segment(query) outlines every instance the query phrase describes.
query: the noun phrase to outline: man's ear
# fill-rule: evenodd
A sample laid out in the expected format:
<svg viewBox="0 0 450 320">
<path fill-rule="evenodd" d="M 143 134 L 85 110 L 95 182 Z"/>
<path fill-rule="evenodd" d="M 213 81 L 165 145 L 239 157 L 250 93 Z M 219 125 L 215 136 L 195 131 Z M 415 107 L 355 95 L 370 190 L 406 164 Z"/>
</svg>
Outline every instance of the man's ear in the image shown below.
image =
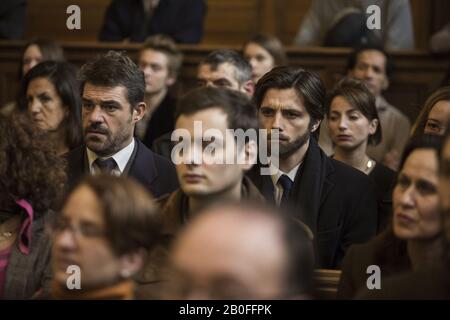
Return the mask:
<svg viewBox="0 0 450 320">
<path fill-rule="evenodd" d="M 165 83 L 167 87 L 169 87 L 175 84 L 175 83 L 177 79 L 177 77 L 175 76 L 170 76 L 166 79 Z"/>
<path fill-rule="evenodd" d="M 144 102 L 139 102 L 136 107 L 133 108 L 133 112 L 132 117 L 133 123 L 137 123 L 139 121 L 144 117 L 147 107 L 146 103 Z"/>
<path fill-rule="evenodd" d="M 144 249 L 140 249 L 137 251 L 132 253 L 126 254 L 120 257 L 120 274 L 122 278 L 126 279 L 131 277 L 140 271 L 144 264 L 145 259 L 146 255 L 146 251 Z"/>
<path fill-rule="evenodd" d="M 310 133 L 311 131 L 311 133 L 316 131 L 319 127 L 321 123 L 321 120 L 315 120 L 312 125 L 311 128 Z"/>
<path fill-rule="evenodd" d="M 253 80 L 248 80 L 250 81 L 245 82 L 242 87 L 245 94 L 246 94 L 250 97 L 248 98 L 252 98 L 254 93 L 255 88 L 255 84 L 254 84 Z"/>
</svg>

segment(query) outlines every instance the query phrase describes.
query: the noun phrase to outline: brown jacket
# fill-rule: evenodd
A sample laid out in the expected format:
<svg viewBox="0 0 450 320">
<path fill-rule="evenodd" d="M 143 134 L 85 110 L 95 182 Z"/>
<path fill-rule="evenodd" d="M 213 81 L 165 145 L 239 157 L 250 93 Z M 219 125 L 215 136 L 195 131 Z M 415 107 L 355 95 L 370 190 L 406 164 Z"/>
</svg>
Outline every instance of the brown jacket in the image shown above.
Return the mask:
<svg viewBox="0 0 450 320">
<path fill-rule="evenodd" d="M 398 251 L 391 246 L 387 247 L 387 235 L 388 229 L 368 242 L 363 244 L 357 244 L 350 247 L 345 256 L 342 265 L 342 271 L 338 288 L 337 299 L 352 299 L 361 290 L 367 287 L 367 280 L 374 272 L 367 274 L 367 268 L 372 265 L 380 266 L 381 276 L 381 287 L 383 288 L 385 279 L 390 276 L 407 271 L 411 270 L 409 259 L 406 254 L 399 252 L 398 254 L 394 253 L 389 256 L 394 255 L 394 258 L 385 258 L 381 262 L 379 252 L 389 250 L 396 252 Z"/>
<path fill-rule="evenodd" d="M 53 216 L 53 212 L 50 211 L 33 221 L 32 228 L 30 251 L 28 255 L 23 254 L 19 249 L 18 245 L 14 245 L 12 249 L 6 273 L 5 285 L 2 299 L 29 299 L 35 296 L 36 292 L 40 295 L 46 295 L 50 290 L 51 273 L 50 256 L 51 247 L 50 240 L 46 232 L 45 227 Z"/>
<path fill-rule="evenodd" d="M 160 298 L 161 288 L 162 284 L 170 277 L 165 274 L 167 270 L 167 260 L 172 242 L 182 229 L 186 223 L 188 218 L 188 197 L 180 188 L 174 192 L 158 199 L 158 202 L 161 207 L 162 220 L 161 237 L 160 243 L 153 249 L 149 253 L 145 266 L 135 279 L 138 286 L 136 295 L 138 299 L 155 299 Z M 264 198 L 248 177 L 244 177 L 242 185 L 242 199 L 252 201 L 265 202 Z"/>
</svg>

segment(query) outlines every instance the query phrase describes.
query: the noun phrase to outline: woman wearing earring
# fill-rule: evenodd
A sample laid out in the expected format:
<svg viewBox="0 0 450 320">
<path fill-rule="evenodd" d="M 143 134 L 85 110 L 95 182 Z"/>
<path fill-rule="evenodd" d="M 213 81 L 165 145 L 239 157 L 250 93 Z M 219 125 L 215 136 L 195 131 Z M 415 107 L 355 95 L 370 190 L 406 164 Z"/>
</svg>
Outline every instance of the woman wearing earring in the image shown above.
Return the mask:
<svg viewBox="0 0 450 320">
<path fill-rule="evenodd" d="M 375 98 L 367 88 L 364 83 L 355 79 L 345 78 L 339 82 L 331 93 L 329 94 L 326 105 L 327 109 L 327 118 L 330 136 L 335 148 L 334 159 L 341 161 L 363 172 L 369 176 L 375 184 L 378 202 L 378 231 L 381 231 L 386 225 L 391 216 L 392 200 L 391 196 L 395 178 L 395 172 L 369 157 L 366 152 L 368 144 L 377 145 L 381 140 L 381 127 L 375 103 Z"/>
</svg>

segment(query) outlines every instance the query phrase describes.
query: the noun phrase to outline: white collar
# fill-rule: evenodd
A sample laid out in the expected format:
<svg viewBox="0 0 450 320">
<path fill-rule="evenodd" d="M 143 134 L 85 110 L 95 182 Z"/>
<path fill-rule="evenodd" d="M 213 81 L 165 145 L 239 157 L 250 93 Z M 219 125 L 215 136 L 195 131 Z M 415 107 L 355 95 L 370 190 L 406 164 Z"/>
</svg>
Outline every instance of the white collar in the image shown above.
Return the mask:
<svg viewBox="0 0 450 320">
<path fill-rule="evenodd" d="M 133 138 L 130 144 L 113 155 L 111 156 L 115 161 L 121 173 L 123 173 L 124 170 L 133 152 L 135 144 L 135 139 Z M 100 157 L 95 153 L 88 148 L 86 148 L 90 171 L 92 172 L 92 166 L 94 162 L 97 158 L 103 159 L 105 158 Z"/>
<path fill-rule="evenodd" d="M 287 173 L 286 173 L 282 171 L 278 168 L 271 164 L 270 165 L 271 178 L 274 185 L 277 185 L 279 179 L 282 175 L 286 175 L 290 178 L 292 182 L 294 182 L 296 175 L 300 166 L 302 162 L 300 162 L 300 163 Z"/>
</svg>

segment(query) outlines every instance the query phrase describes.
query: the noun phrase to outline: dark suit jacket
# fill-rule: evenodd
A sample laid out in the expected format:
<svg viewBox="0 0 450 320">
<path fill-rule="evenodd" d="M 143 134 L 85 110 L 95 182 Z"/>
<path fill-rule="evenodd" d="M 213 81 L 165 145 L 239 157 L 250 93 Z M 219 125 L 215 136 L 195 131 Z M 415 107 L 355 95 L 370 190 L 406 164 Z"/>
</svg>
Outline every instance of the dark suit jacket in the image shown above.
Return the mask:
<svg viewBox="0 0 450 320">
<path fill-rule="evenodd" d="M 152 148 L 155 140 L 165 134 L 171 134 L 174 129 L 174 117 L 176 102 L 168 93 L 165 97 L 157 108 L 152 115 L 148 124 L 146 132 L 143 140 L 142 141 L 148 148 Z"/>
<path fill-rule="evenodd" d="M 43 295 L 50 293 L 50 285 L 52 274 L 50 260 L 51 245 L 50 240 L 46 233 L 45 226 L 49 223 L 54 213 L 50 211 L 34 219 L 32 227 L 30 251 L 28 255 L 23 254 L 20 250 L 17 244 L 13 246 L 6 271 L 6 277 L 3 295 L 2 299 L 30 299 L 38 292 Z"/>
<path fill-rule="evenodd" d="M 128 38 L 133 42 L 142 42 L 149 36 L 157 34 L 164 34 L 171 37 L 178 43 L 199 43 L 203 36 L 203 26 L 207 8 L 204 0 L 161 0 L 150 19 L 146 17 L 142 2 L 141 0 L 113 0 L 106 12 L 103 25 L 99 37 L 99 41 L 121 41 Z"/>
<path fill-rule="evenodd" d="M 351 244 L 365 242 L 375 235 L 377 227 L 377 203 L 373 184 L 366 175 L 351 167 L 330 158 L 320 149 L 315 139 L 311 137 L 309 147 L 302 164 L 297 173 L 290 195 L 290 201 L 292 205 L 289 212 L 297 218 L 307 224 L 314 233 L 317 256 L 317 268 L 338 269 L 346 250 Z M 256 166 L 249 174 L 254 183 L 269 201 L 274 201 L 274 187 L 270 176 L 261 176 L 259 171 L 260 167 Z"/>
<path fill-rule="evenodd" d="M 168 160 L 154 153 L 141 142 L 135 138 L 136 143 L 135 147 L 137 150 L 134 159 L 130 159 L 132 162 L 127 176 L 134 178 L 140 183 L 156 198 L 173 191 L 178 188 L 178 181 L 174 165 Z M 70 190 L 84 175 L 89 174 L 89 167 L 87 159 L 86 150 L 86 146 L 81 146 L 71 151 L 67 154 L 68 168 L 68 186 Z"/>
</svg>

